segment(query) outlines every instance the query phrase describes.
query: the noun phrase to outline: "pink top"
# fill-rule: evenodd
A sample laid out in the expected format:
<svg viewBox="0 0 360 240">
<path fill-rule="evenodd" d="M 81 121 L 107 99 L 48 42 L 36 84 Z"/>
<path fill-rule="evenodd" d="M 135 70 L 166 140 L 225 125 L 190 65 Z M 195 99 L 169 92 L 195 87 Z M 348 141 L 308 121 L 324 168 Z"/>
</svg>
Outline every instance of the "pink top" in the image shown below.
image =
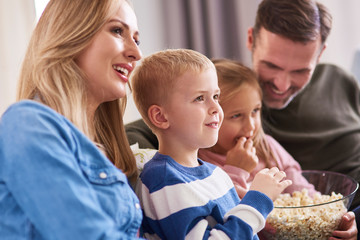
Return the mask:
<svg viewBox="0 0 360 240">
<path fill-rule="evenodd" d="M 252 172 L 250 173 L 240 168 L 230 165 L 226 165 L 226 156 L 215 153 L 205 149 L 200 149 L 198 154 L 199 158 L 207 162 L 211 163 L 220 167 L 230 176 L 237 190 L 241 199 L 245 195 L 256 173 L 266 167 L 264 160 L 259 158 L 259 162 Z M 266 134 L 266 139 L 277 161 L 278 168 L 286 173 L 288 179 L 292 180 L 293 184 L 284 190 L 284 192 L 290 193 L 296 190 L 300 191 L 304 188 L 308 189 L 310 194 L 314 191 L 314 187 L 306 181 L 301 174 L 301 168 L 299 164 L 277 141 L 270 136 Z M 275 167 L 275 161 L 273 158 L 271 161 Z"/>
</svg>

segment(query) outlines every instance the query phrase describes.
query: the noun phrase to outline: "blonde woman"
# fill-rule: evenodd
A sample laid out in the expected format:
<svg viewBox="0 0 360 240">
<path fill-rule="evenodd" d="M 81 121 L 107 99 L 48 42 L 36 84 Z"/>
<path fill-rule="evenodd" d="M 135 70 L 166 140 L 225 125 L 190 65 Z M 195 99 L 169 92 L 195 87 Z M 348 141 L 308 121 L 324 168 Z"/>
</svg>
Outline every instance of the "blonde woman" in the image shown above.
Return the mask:
<svg viewBox="0 0 360 240">
<path fill-rule="evenodd" d="M 132 180 L 136 178 L 136 165 L 124 132 L 122 117 L 125 105 L 126 87 L 129 75 L 135 66 L 135 62 L 142 57 L 138 46 L 139 36 L 136 17 L 133 10 L 125 0 L 50 0 L 34 31 L 22 66 L 17 97 L 18 101 L 7 110 L 2 117 L 0 123 L 0 236 L 5 239 L 125 239 L 136 238 L 142 217 L 137 198 L 128 184 L 128 179 Z"/>
</svg>

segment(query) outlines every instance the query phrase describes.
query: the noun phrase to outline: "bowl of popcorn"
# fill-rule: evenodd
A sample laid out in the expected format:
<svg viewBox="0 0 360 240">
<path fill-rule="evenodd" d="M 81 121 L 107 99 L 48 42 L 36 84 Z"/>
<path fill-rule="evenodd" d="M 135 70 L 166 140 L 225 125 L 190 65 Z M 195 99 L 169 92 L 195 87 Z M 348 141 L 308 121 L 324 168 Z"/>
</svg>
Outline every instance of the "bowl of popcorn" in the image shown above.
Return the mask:
<svg viewBox="0 0 360 240">
<path fill-rule="evenodd" d="M 282 193 L 274 202 L 274 209 L 269 215 L 267 219 L 267 223 L 273 231 L 270 235 L 265 229 L 265 234 L 268 239 L 328 239 L 332 234 L 332 232 L 338 228 L 341 218 L 348 210 L 354 197 L 359 185 L 354 179 L 346 175 L 334 172 L 309 170 L 304 170 L 298 177 L 292 179 L 299 179 L 299 185 L 297 181 L 293 181 L 293 185 L 289 193 Z"/>
</svg>

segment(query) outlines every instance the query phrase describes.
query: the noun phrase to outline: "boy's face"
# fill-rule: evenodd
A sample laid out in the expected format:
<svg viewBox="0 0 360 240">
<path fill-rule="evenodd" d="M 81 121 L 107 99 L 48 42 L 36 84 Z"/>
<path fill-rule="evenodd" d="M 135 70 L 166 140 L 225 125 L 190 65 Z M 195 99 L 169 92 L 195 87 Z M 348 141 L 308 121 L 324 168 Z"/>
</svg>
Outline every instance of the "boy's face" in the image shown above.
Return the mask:
<svg viewBox="0 0 360 240">
<path fill-rule="evenodd" d="M 237 141 L 242 137 L 246 137 L 248 139 L 253 139 L 255 135 L 258 131 L 261 126 L 261 109 L 262 103 L 260 95 L 257 89 L 247 84 L 242 84 L 238 92 L 230 99 L 222 105 L 224 113 L 224 120 L 219 133 L 219 139 L 216 145 L 213 149 L 217 152 L 221 154 L 225 154 L 236 145 Z"/>
<path fill-rule="evenodd" d="M 216 143 L 220 126 L 223 119 L 223 112 L 218 102 L 220 91 L 215 69 L 209 69 L 200 73 L 198 73 L 189 71 L 176 79 L 177 82 L 166 106 L 167 117 L 170 125 L 169 130 L 174 140 L 185 148 L 191 150 L 195 150 L 199 148 L 206 148 L 212 146 Z"/>
</svg>

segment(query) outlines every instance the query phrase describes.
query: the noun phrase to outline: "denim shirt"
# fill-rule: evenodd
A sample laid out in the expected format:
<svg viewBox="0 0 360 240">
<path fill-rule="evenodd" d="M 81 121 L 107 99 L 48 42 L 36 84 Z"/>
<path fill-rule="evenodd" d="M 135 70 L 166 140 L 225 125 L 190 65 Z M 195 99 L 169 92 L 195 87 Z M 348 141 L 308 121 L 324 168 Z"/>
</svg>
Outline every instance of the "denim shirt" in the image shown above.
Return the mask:
<svg viewBox="0 0 360 240">
<path fill-rule="evenodd" d="M 142 214 L 138 200 L 128 183 L 126 176 L 111 163 L 92 142 L 69 121 L 59 114 L 48 107 L 36 102 L 26 100 L 12 105 L 4 114 L 0 120 L 0 239 L 59 239 L 64 240 L 77 239 L 135 239 L 142 220 Z"/>
</svg>

